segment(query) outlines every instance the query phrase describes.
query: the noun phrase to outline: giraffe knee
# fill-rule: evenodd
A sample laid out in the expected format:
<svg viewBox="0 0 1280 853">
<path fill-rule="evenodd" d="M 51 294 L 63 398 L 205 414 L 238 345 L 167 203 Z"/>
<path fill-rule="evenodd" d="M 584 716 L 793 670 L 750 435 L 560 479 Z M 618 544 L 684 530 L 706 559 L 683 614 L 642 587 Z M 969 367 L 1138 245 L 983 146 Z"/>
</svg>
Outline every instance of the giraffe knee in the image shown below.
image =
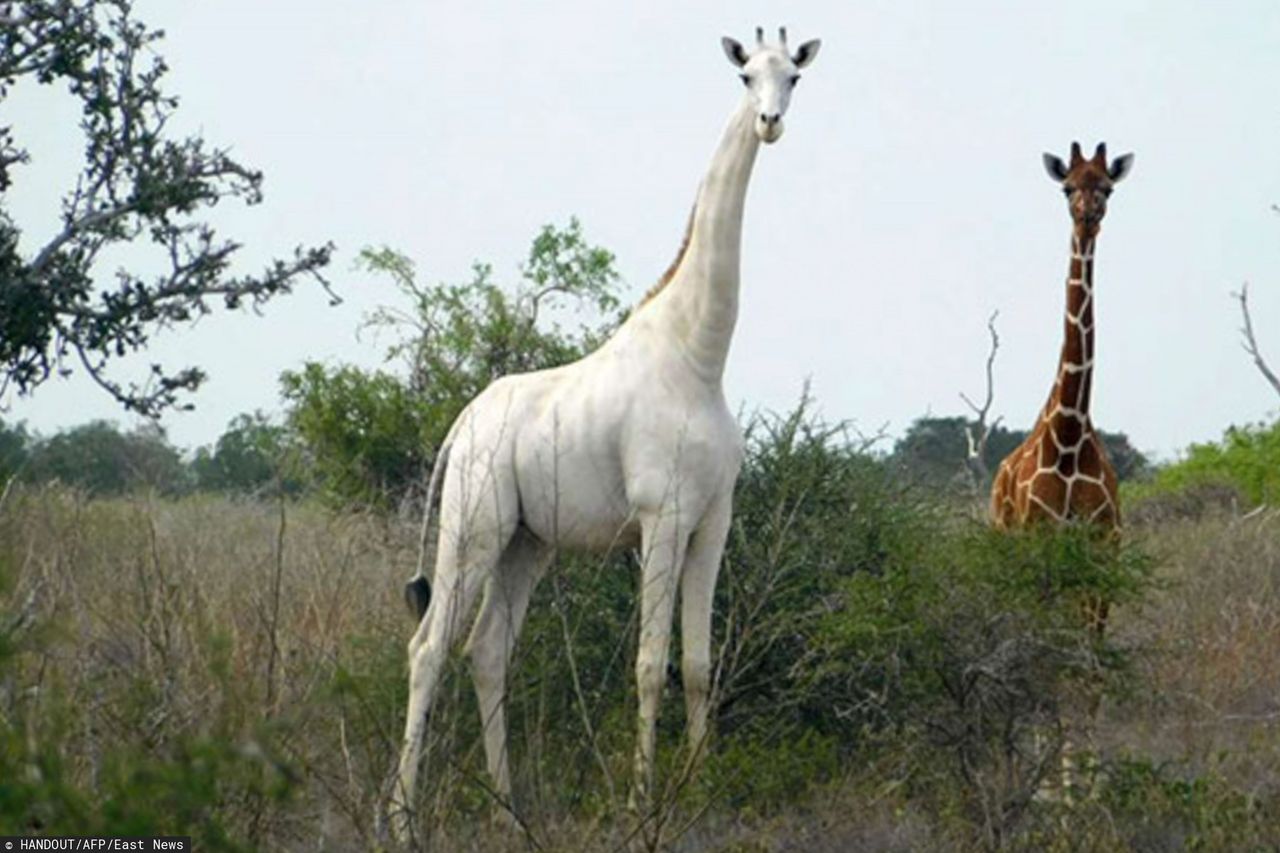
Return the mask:
<svg viewBox="0 0 1280 853">
<path fill-rule="evenodd" d="M 711 685 L 711 670 L 710 661 L 704 657 L 686 658 L 681 663 L 683 685 L 685 692 L 691 696 L 704 697 L 709 694 Z"/>
<path fill-rule="evenodd" d="M 644 659 L 637 661 L 636 670 L 637 687 L 643 712 L 649 704 L 656 708 L 666 676 L 666 667 L 663 661 Z"/>
</svg>

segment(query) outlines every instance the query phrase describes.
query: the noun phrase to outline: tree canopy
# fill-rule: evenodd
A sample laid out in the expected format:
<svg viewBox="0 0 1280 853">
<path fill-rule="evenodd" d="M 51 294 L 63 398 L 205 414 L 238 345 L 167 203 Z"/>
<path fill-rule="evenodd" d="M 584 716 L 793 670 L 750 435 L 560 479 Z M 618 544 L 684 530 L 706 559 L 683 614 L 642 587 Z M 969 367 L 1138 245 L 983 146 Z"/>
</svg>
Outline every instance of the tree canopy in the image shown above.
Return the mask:
<svg viewBox="0 0 1280 853">
<path fill-rule="evenodd" d="M 124 434 L 108 421 L 93 421 L 58 433 L 50 438 L 33 442 L 24 468 L 20 473 L 21 478 L 30 482 L 57 482 L 83 489 L 90 494 L 99 496 L 125 493 L 139 487 L 150 488 L 169 494 L 185 491 L 188 485 L 188 472 L 179 452 L 169 444 L 160 430 L 153 426 L 145 426 Z"/>
<path fill-rule="evenodd" d="M 969 421 L 959 416 L 942 417 L 926 415 L 916 419 L 894 446 L 892 458 L 904 471 L 920 482 L 936 486 L 940 486 L 963 481 L 967 448 L 965 429 Z M 1133 446 L 1125 433 L 1097 430 L 1120 480 L 1135 479 L 1147 470 L 1148 462 L 1145 456 Z M 994 472 L 1001 460 L 1020 445 L 1028 435 L 1028 431 L 1009 429 L 997 424 L 991 431 L 987 446 L 987 469 Z"/>
<path fill-rule="evenodd" d="M 364 249 L 360 263 L 366 271 L 389 276 L 400 297 L 395 306 L 382 307 L 367 318 L 365 327 L 392 336 L 386 355 L 392 369 L 375 371 L 310 362 L 281 376 L 288 424 L 303 449 L 311 473 L 331 499 L 380 504 L 396 500 L 420 480 L 453 421 L 469 401 L 499 376 L 551 367 L 573 361 L 594 349 L 619 322 L 619 279 L 611 252 L 588 243 L 574 218 L 563 228 L 545 225 L 534 238 L 516 285 L 505 287 L 495 279 L 491 264 L 475 262 L 470 280 L 460 284 L 420 284 L 413 261 L 390 248 Z M 576 315 L 577 328 L 566 325 Z"/>
<path fill-rule="evenodd" d="M 142 351 L 157 330 L 192 323 L 219 301 L 227 309 L 260 304 L 290 289 L 303 275 L 318 278 L 329 261 L 332 246 L 298 247 L 291 258 L 273 261 L 257 276 L 232 275 L 231 262 L 241 243 L 220 236 L 200 213 L 225 199 L 261 202 L 263 176 L 197 136 L 175 137 L 167 128 L 179 101 L 160 87 L 168 66 L 155 50 L 163 34 L 134 19 L 129 0 L 28 0 L 0 5 L 0 104 L 17 84 L 61 85 L 80 105 L 84 157 L 78 177 L 62 198 L 61 220 L 56 234 L 24 235 L 4 197 L 32 153 L 22 147 L 12 126 L 0 127 L 0 402 L 10 393 L 28 394 L 52 376 L 82 369 L 126 408 L 150 417 L 177 404 L 206 378 L 201 367 L 151 365 L 147 381 L 125 383 L 107 373 L 108 362 Z M 152 248 L 151 262 L 103 276 L 97 262 L 108 247 L 124 243 Z"/>
</svg>

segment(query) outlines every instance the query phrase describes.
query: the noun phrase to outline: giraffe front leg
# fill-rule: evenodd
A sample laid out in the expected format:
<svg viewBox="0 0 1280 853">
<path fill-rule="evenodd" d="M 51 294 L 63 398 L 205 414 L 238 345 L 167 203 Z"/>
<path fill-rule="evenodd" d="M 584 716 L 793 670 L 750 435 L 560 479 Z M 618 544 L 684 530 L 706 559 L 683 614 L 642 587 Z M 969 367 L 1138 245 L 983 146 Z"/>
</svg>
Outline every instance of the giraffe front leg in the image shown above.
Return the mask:
<svg viewBox="0 0 1280 853">
<path fill-rule="evenodd" d="M 731 495 L 725 494 L 714 503 L 700 527 L 692 538 L 681 578 L 681 634 L 682 656 L 681 669 L 686 705 L 686 721 L 689 750 L 689 773 L 695 772 L 707 747 L 710 734 L 709 720 L 711 700 L 711 629 L 714 592 L 731 518 Z"/>
</svg>

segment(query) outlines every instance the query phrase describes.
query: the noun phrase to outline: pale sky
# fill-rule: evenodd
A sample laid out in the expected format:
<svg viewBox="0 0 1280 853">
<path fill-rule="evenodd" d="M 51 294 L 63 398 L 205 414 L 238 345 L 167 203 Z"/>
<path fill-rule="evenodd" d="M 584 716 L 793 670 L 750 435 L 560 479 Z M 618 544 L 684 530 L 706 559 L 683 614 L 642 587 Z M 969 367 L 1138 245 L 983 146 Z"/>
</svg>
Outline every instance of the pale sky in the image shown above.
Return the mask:
<svg viewBox="0 0 1280 853">
<path fill-rule="evenodd" d="M 355 333 L 363 313 L 394 298 L 388 283 L 351 269 L 361 246 L 386 243 L 411 255 L 427 281 L 463 281 L 473 259 L 487 260 L 511 283 L 538 227 L 579 216 L 589 239 L 612 250 L 633 298 L 648 288 L 675 254 L 691 199 L 742 86 L 717 44 L 725 33 L 747 42 L 755 25 L 788 25 L 793 44 L 820 36 L 824 46 L 791 101 L 784 138 L 760 151 L 745 213 L 742 308 L 725 382 L 732 407 L 788 409 L 809 377 L 823 415 L 898 434 L 918 415 L 962 413 L 958 392 L 981 394 L 988 313 L 1000 309 L 996 411 L 1012 426 L 1027 426 L 1048 393 L 1060 343 L 1070 223 L 1060 191 L 1041 170 L 1042 150 L 1065 156 L 1071 140 L 1137 153 L 1132 175 L 1116 189 L 1097 249 L 1098 354 L 1093 413 L 1098 427 L 1127 431 L 1140 448 L 1167 456 L 1192 441 L 1216 438 L 1227 425 L 1270 417 L 1280 404 L 1238 345 L 1239 313 L 1229 294 L 1249 280 L 1259 343 L 1280 369 L 1280 217 L 1269 208 L 1280 201 L 1280 3 L 1257 2 L 830 2 L 458 3 L 135 0 L 137 17 L 168 32 L 159 49 L 172 67 L 167 89 L 183 98 L 174 128 L 195 129 L 266 174 L 266 203 L 253 209 L 221 205 L 214 220 L 244 245 L 238 270 L 249 273 L 300 243 L 336 242 L 339 250 L 329 276 L 346 302 L 336 309 L 311 285 L 268 306 L 264 316 L 219 314 L 164 338 L 117 376 L 140 374 L 151 360 L 204 366 L 211 377 L 187 412 L 163 420 L 180 447 L 211 442 L 240 411 L 279 411 L 278 374 L 309 359 L 376 366 L 383 347 Z M 34 246 L 54 231 L 59 191 L 69 186 L 81 147 L 73 102 L 59 91 L 28 86 L 0 106 L 0 125 L 11 124 L 34 157 L 5 199 Z M 100 416 L 131 423 L 87 378 L 49 382 L 0 415 L 46 433 Z"/>
</svg>

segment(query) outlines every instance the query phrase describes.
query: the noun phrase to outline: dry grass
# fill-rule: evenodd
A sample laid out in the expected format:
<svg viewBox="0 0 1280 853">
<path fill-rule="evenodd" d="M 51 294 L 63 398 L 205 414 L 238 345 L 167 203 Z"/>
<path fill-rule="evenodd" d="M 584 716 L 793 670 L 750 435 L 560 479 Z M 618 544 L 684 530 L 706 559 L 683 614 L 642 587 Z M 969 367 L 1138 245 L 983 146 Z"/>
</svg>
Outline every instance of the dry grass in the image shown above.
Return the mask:
<svg viewBox="0 0 1280 853">
<path fill-rule="evenodd" d="M 1280 512 L 1272 508 L 1244 517 L 1222 513 L 1196 519 L 1171 521 L 1137 531 L 1161 559 L 1163 588 L 1140 611 L 1117 614 L 1112 627 L 1145 653 L 1139 657 L 1142 691 L 1110 708 L 1102 729 L 1111 750 L 1149 755 L 1154 761 L 1176 762 L 1192 772 L 1213 772 L 1261 800 L 1280 797 Z"/>
<path fill-rule="evenodd" d="M 287 809 L 243 802 L 230 822 L 256 843 L 332 843 L 370 838 L 373 802 L 397 735 L 398 697 L 377 695 L 338 699 L 333 693 L 345 670 L 358 671 L 380 656 L 394 663 L 408 633 L 397 582 L 407 574 L 409 530 L 389 529 L 368 517 L 335 517 L 303 507 L 285 507 L 198 497 L 175 502 L 129 499 L 87 501 L 73 492 L 48 490 L 12 496 L 0 520 L 0 548 L 17 580 L 9 601 L 23 604 L 46 630 L 19 660 L 31 718 L 40 719 L 48 708 L 74 708 L 70 732 L 61 750 L 75 780 L 92 785 L 107 754 L 125 744 L 159 755 L 176 744 L 203 739 L 228 740 L 249 755 L 268 749 L 298 777 L 298 792 Z"/>
</svg>

